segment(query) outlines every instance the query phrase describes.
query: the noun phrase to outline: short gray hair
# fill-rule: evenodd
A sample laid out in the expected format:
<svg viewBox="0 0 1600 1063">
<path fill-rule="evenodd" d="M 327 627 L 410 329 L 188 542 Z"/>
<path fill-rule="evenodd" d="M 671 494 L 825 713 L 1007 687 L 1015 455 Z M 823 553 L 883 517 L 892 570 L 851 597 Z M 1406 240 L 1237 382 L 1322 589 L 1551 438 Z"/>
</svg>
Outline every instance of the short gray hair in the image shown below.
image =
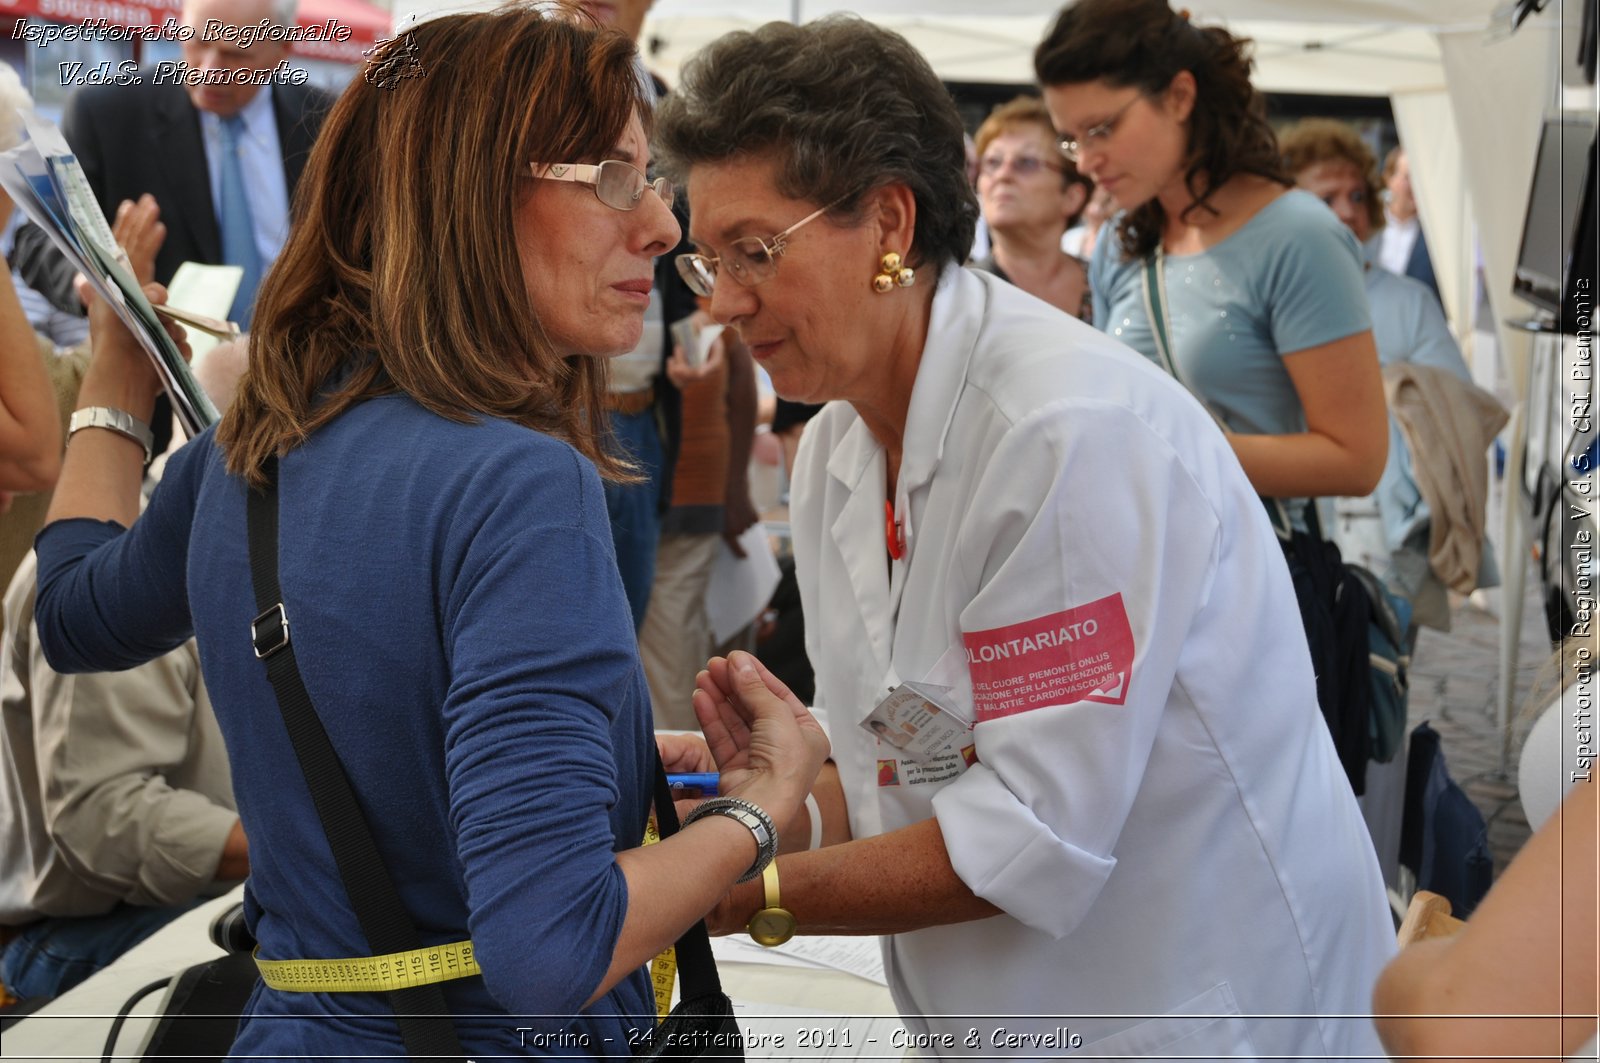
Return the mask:
<svg viewBox="0 0 1600 1063">
<path fill-rule="evenodd" d="M 776 163 L 778 192 L 820 204 L 842 200 L 834 213 L 853 216 L 867 192 L 897 181 L 909 187 L 916 200 L 915 236 L 906 261 L 937 274 L 946 262 L 965 262 L 973 241 L 979 206 L 966 175 L 964 128 L 953 99 L 923 57 L 903 37 L 852 15 L 834 15 L 800 26 L 775 21 L 750 32 L 729 33 L 695 55 L 683 68 L 681 82 L 658 110 L 656 147 L 662 169 L 682 181 L 692 166 L 746 156 L 769 158 Z"/>
</svg>

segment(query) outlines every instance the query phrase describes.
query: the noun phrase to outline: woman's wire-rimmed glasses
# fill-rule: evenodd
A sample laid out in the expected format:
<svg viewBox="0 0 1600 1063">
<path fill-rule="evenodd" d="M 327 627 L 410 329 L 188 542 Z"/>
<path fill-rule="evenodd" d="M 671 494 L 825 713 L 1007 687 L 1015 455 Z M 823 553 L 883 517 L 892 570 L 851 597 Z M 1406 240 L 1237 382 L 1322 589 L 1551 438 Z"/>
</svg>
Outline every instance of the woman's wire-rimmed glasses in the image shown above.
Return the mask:
<svg viewBox="0 0 1600 1063">
<path fill-rule="evenodd" d="M 1080 164 L 1084 150 L 1105 144 L 1115 132 L 1118 123 L 1124 115 L 1142 96 L 1136 95 L 1119 108 L 1109 117 L 1088 129 L 1078 138 L 1065 137 L 1060 140 L 1060 151 L 1075 165 Z"/>
<path fill-rule="evenodd" d="M 675 260 L 676 267 L 687 285 L 697 296 L 711 298 L 720 270 L 724 268 L 744 287 L 754 287 L 770 279 L 777 271 L 777 258 L 785 253 L 789 239 L 796 231 L 844 202 L 846 195 L 822 207 L 767 241 L 757 237 L 744 237 L 732 242 L 724 256 L 714 256 L 692 253 L 680 255 Z"/>
<path fill-rule="evenodd" d="M 1012 155 L 994 154 L 985 154 L 980 161 L 980 172 L 991 177 L 998 175 L 1009 162 L 1014 174 L 1020 178 L 1028 178 L 1045 168 L 1060 173 L 1064 171 L 1064 167 L 1059 163 L 1033 155 L 1024 154 Z"/>
<path fill-rule="evenodd" d="M 646 188 L 652 189 L 668 208 L 673 207 L 677 187 L 667 178 L 650 179 L 635 167 L 619 160 L 607 160 L 596 164 L 529 164 L 534 178 L 588 184 L 592 186 L 598 199 L 607 206 L 620 211 L 632 211 L 639 206 Z"/>
</svg>

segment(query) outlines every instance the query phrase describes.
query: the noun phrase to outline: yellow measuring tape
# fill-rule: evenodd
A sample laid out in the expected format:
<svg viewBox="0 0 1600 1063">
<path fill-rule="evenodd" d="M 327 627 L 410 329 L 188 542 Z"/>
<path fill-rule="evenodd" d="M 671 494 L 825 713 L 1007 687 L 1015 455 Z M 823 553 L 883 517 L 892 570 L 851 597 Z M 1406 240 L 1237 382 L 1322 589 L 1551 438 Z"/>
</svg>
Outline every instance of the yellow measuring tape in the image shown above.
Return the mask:
<svg viewBox="0 0 1600 1063">
<path fill-rule="evenodd" d="M 651 966 L 651 975 L 659 1019 L 665 1019 L 670 1012 L 676 971 L 675 947 L 669 947 L 653 959 Z M 653 811 L 648 821 L 643 845 L 649 845 L 661 841 L 655 815 Z"/>
<path fill-rule="evenodd" d="M 478 975 L 482 972 L 475 959 L 473 943 L 467 940 L 379 956 L 316 960 L 300 959 L 271 960 L 254 957 L 264 983 L 275 990 L 294 992 L 384 992 Z M 670 947 L 652 961 L 651 974 L 659 1018 L 669 1014 L 676 971 L 675 949 Z M 653 844 L 661 840 L 653 813 L 649 820 L 643 844 Z"/>
<path fill-rule="evenodd" d="M 292 992 L 384 992 L 472 976 L 482 973 L 475 959 L 471 940 L 378 956 L 320 960 L 269 960 L 256 957 L 256 963 L 264 982 L 273 989 Z"/>
</svg>

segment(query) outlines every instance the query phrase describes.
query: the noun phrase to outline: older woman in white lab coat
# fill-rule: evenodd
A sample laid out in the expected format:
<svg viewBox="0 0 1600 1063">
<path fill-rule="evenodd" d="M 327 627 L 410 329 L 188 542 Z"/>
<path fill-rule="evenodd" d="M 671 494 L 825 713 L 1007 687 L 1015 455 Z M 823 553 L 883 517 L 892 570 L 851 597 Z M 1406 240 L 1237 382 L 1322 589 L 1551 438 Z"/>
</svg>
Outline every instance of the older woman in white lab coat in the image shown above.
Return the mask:
<svg viewBox="0 0 1600 1063">
<path fill-rule="evenodd" d="M 812 812 L 786 830 L 777 875 L 732 892 L 717 914 L 721 932 L 883 935 L 891 987 L 916 1042 L 934 1054 L 1341 1058 L 1382 1052 L 1367 1019 L 1374 978 L 1392 949 L 1392 929 L 1372 848 L 1322 722 L 1294 594 L 1264 509 L 1220 432 L 1183 390 L 1122 345 L 1002 282 L 961 269 L 977 212 L 964 178 L 960 118 L 926 63 L 899 37 L 848 17 L 727 36 L 692 61 L 658 120 L 658 151 L 688 185 L 697 249 L 680 267 L 720 321 L 737 328 L 784 397 L 830 403 L 806 430 L 791 492 L 795 553 L 820 706 L 829 713 L 836 766 L 817 786 Z M 695 698 L 711 747 L 743 743 L 743 705 L 715 660 Z M 917 727 L 904 749 L 871 724 L 896 717 Z M 679 767 L 695 767 L 705 748 L 670 744 Z"/>
</svg>

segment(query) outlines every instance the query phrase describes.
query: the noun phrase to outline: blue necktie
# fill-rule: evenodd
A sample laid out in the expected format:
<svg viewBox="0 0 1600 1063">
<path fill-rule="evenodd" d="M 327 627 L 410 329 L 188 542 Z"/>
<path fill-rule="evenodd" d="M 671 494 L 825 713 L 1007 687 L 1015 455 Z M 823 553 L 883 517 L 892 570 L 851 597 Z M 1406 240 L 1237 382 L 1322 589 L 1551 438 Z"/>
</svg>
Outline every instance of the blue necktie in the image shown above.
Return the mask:
<svg viewBox="0 0 1600 1063">
<path fill-rule="evenodd" d="M 241 266 L 244 272 L 229 316 L 243 328 L 249 328 L 255 294 L 263 272 L 243 177 L 241 158 L 241 142 L 245 129 L 243 120 L 238 114 L 222 119 L 221 199 L 220 218 L 223 260 L 226 264 Z"/>
</svg>

